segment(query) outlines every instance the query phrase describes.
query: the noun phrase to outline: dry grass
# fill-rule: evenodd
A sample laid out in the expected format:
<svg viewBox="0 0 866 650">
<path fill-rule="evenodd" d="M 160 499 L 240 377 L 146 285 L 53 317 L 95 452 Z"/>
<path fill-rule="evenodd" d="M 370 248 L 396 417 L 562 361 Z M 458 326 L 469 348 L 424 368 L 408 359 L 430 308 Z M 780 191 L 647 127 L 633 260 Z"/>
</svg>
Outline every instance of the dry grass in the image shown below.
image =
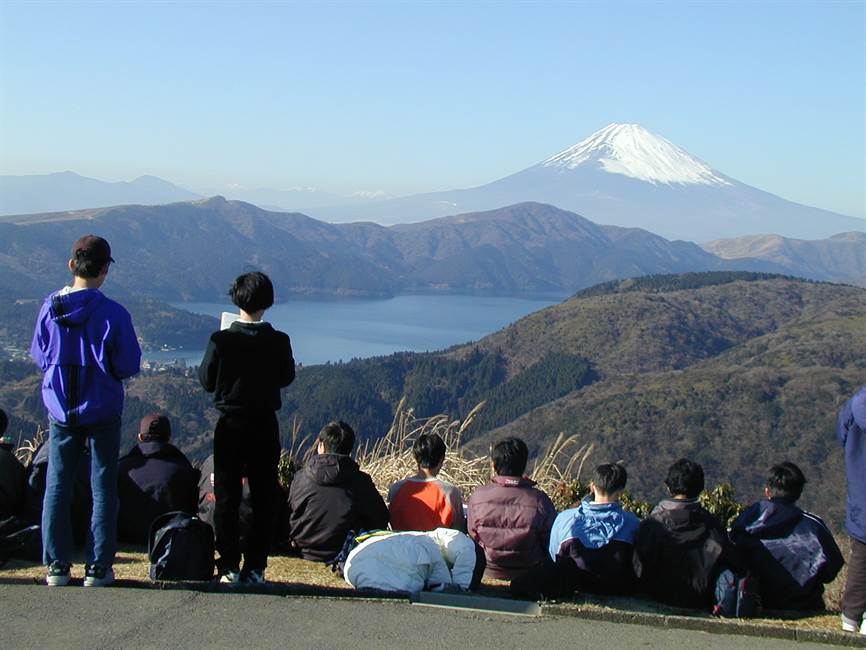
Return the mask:
<svg viewBox="0 0 866 650">
<path fill-rule="evenodd" d="M 417 419 L 412 408 L 406 408 L 405 398 L 398 404 L 392 425 L 386 435 L 371 445 L 364 446 L 356 457 L 360 467 L 371 476 L 379 492 L 385 497 L 392 484 L 417 472 L 417 466 L 412 453 L 412 444 L 421 434 L 438 433 L 445 443 L 446 457 L 439 477 L 457 486 L 467 501 L 476 488 L 489 482 L 492 476 L 489 458 L 467 455 L 462 446 L 463 436 L 486 403 L 480 402 L 462 421 L 452 420 L 445 415 Z M 568 437 L 561 434 L 536 461 L 529 475 L 548 494 L 554 493 L 559 485 L 579 480 L 582 468 L 593 449 L 592 445 L 579 443 L 579 437 L 575 435 Z"/>
<path fill-rule="evenodd" d="M 356 456 L 361 469 L 371 476 L 378 490 L 385 497 L 392 484 L 417 472 L 417 466 L 412 453 L 412 446 L 416 438 L 423 433 L 438 433 L 445 443 L 446 453 L 444 465 L 438 477 L 457 486 L 466 500 L 475 488 L 488 482 L 491 475 L 489 460 L 481 457 L 471 457 L 464 454 L 462 446 L 462 436 L 483 407 L 484 401 L 476 406 L 463 421 L 451 420 L 445 414 L 427 418 L 416 418 L 412 408 L 405 408 L 405 397 L 398 405 L 392 425 L 386 435 L 371 445 L 365 445 Z"/>
<path fill-rule="evenodd" d="M 19 438 L 19 443 L 16 449 L 15 454 L 18 459 L 25 467 L 29 467 L 37 450 L 45 439 L 47 435 L 47 430 L 39 428 L 31 439 L 21 441 Z"/>
</svg>

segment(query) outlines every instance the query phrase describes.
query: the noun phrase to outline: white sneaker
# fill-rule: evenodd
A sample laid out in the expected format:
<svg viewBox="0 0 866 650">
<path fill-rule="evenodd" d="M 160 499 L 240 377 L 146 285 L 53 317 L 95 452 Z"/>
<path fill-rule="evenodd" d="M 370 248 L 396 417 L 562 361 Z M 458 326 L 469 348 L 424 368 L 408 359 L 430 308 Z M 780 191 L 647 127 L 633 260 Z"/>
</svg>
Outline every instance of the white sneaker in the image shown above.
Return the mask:
<svg viewBox="0 0 866 650">
<path fill-rule="evenodd" d="M 94 565 L 86 568 L 84 583 L 84 587 L 102 587 L 107 586 L 113 583 L 115 579 L 113 568 L 109 567 L 107 568 L 100 565 Z"/>
<path fill-rule="evenodd" d="M 69 584 L 70 580 L 70 565 L 55 560 L 47 569 L 46 584 L 49 586 L 65 586 Z"/>
<path fill-rule="evenodd" d="M 866 636 L 866 618 L 865 616 L 863 620 L 861 623 L 859 631 L 859 634 L 862 635 Z"/>
<path fill-rule="evenodd" d="M 841 616 L 841 621 L 842 631 L 849 632 L 858 632 L 858 623 L 855 621 L 846 617 L 843 613 Z"/>
<path fill-rule="evenodd" d="M 237 584 L 241 582 L 241 575 L 239 571 L 225 570 L 220 575 L 219 582 L 225 584 Z"/>
</svg>

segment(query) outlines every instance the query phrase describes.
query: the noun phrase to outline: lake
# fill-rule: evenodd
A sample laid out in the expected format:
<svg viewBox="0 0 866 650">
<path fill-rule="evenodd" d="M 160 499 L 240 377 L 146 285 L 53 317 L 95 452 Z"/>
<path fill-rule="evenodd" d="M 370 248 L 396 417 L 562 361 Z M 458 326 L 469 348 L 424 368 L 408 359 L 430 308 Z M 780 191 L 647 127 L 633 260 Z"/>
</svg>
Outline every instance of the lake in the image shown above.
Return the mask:
<svg viewBox="0 0 866 650">
<path fill-rule="evenodd" d="M 400 351 L 434 351 L 481 338 L 529 314 L 561 301 L 565 296 L 548 296 L 525 298 L 454 295 L 402 295 L 390 299 L 364 300 L 295 300 L 275 305 L 266 312 L 265 319 L 290 335 L 296 361 L 306 365 L 391 354 Z M 198 365 L 203 354 L 201 350 L 160 351 L 145 353 L 145 358 L 153 361 L 182 359 L 191 365 Z M 176 307 L 196 313 L 219 317 L 223 311 L 238 311 L 232 304 L 204 303 L 172 303 Z"/>
</svg>

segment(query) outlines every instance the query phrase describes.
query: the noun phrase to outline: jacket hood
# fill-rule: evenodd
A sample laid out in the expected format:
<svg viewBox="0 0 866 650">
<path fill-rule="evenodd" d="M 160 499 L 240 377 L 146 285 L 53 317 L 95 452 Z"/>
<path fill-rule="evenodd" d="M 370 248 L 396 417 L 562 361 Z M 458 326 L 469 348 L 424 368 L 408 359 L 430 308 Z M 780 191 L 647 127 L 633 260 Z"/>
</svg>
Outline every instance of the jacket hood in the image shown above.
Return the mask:
<svg viewBox="0 0 866 650">
<path fill-rule="evenodd" d="M 600 548 L 615 540 L 633 543 L 639 522 L 636 516 L 623 510 L 619 502 L 602 504 L 592 502 L 588 497 L 575 508 L 561 512 L 554 523 L 551 535 L 551 555 L 555 556 L 563 542 L 576 538 L 585 548 Z"/>
<path fill-rule="evenodd" d="M 230 331 L 248 336 L 257 336 L 266 331 L 273 331 L 273 327 L 268 322 L 259 322 L 253 323 L 241 321 L 234 321 L 229 328 Z"/>
<path fill-rule="evenodd" d="M 651 515 L 663 519 L 665 526 L 676 539 L 681 542 L 687 542 L 701 539 L 706 535 L 711 515 L 703 508 L 697 499 L 678 500 L 674 499 L 663 499 L 653 510 Z"/>
<path fill-rule="evenodd" d="M 70 327 L 83 325 L 88 319 L 91 314 L 105 299 L 103 294 L 97 289 L 85 289 L 66 293 L 56 292 L 47 298 L 50 302 L 49 311 L 50 318 L 59 325 Z"/>
<path fill-rule="evenodd" d="M 752 520 L 744 526 L 744 531 L 758 538 L 772 538 L 786 536 L 797 524 L 803 516 L 803 511 L 791 502 L 777 499 L 772 500 L 762 500 L 753 505 L 754 511 Z"/>
<path fill-rule="evenodd" d="M 355 477 L 360 471 L 357 463 L 350 456 L 338 454 L 318 454 L 311 457 L 306 464 L 305 469 L 315 483 L 325 486 L 345 484 Z"/>
</svg>

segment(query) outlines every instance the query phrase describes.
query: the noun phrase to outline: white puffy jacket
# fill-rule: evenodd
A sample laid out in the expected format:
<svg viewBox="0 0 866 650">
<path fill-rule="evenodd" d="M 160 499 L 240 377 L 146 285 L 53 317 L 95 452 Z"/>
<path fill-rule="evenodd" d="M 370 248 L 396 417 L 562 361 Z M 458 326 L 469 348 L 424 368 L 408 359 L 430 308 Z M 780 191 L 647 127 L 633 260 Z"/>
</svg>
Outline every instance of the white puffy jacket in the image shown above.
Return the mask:
<svg viewBox="0 0 866 650">
<path fill-rule="evenodd" d="M 361 543 L 350 552 L 344 567 L 344 579 L 356 589 L 376 589 L 386 591 L 398 591 L 417 592 L 425 589 L 440 590 L 449 585 L 455 585 L 467 590 L 472 580 L 476 559 L 475 543 L 465 534 L 451 529 L 439 528 L 432 531 L 422 532 L 408 531 L 373 537 Z"/>
</svg>

